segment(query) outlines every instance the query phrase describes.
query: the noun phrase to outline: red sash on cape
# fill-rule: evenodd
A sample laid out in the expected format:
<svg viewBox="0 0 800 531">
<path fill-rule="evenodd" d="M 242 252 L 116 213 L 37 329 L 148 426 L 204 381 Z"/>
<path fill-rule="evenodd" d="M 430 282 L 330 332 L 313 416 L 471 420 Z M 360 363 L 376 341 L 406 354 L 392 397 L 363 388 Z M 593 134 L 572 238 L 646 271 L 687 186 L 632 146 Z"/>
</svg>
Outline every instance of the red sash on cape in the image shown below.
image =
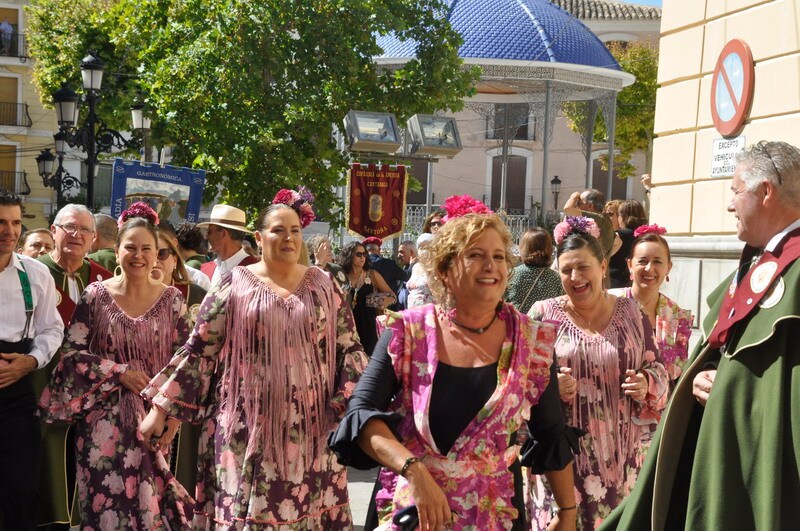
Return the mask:
<svg viewBox="0 0 800 531">
<path fill-rule="evenodd" d="M 773 253 L 766 251 L 756 263 L 751 266 L 740 282 L 735 277 L 731 288 L 736 290 L 724 299 L 719 311 L 718 319 L 708 339 L 710 346 L 718 348 L 725 344 L 734 325 L 751 315 L 776 281 L 787 267 L 800 256 L 800 229 L 796 229 L 787 235 L 777 247 Z M 769 277 L 768 281 L 755 281 L 756 287 L 761 289 L 754 291 L 754 274 L 764 273 L 772 268 L 771 263 L 776 264 L 776 268 Z M 740 268 L 745 266 L 753 255 L 751 247 L 747 247 L 743 253 Z"/>
<path fill-rule="evenodd" d="M 56 288 L 59 298 L 57 309 L 64 323 L 65 329 L 69 325 L 73 314 L 77 304 L 71 300 L 68 292 L 63 291 L 61 287 L 56 283 Z M 96 281 L 106 280 L 114 275 L 95 261 L 89 259 L 89 277 L 86 285 Z"/>
</svg>

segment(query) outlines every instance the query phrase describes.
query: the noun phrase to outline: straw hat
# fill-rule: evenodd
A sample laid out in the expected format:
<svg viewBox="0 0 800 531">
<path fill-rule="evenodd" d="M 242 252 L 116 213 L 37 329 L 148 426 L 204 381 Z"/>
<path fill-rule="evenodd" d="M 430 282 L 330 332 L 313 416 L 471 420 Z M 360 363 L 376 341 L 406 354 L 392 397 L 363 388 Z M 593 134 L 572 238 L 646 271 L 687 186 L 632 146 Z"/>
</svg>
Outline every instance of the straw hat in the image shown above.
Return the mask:
<svg viewBox="0 0 800 531">
<path fill-rule="evenodd" d="M 218 204 L 213 207 L 209 222 L 198 223 L 196 227 L 207 227 L 213 224 L 229 229 L 239 231 L 248 232 L 246 225 L 246 217 L 245 212 L 233 206 L 222 204 Z"/>
</svg>

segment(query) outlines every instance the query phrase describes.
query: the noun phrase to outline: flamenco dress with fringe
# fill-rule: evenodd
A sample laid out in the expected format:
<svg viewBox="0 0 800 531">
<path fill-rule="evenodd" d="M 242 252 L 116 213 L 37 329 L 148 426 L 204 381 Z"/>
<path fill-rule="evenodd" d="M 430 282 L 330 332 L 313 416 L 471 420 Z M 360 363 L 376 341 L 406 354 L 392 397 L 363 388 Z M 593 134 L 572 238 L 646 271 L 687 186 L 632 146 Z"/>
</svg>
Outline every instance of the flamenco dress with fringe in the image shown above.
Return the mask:
<svg viewBox="0 0 800 531">
<path fill-rule="evenodd" d="M 129 317 L 117 304 L 101 281 L 89 285 L 81 296 L 60 350 L 61 359 L 40 399 L 40 409 L 44 422 L 64 421 L 74 424 L 76 436 L 77 495 L 81 530 L 129 529 L 156 530 L 185 529 L 191 519 L 193 499 L 171 474 L 164 453 L 148 450 L 138 431 L 138 425 L 145 413 L 144 400 L 120 384 L 120 376 L 129 368 L 153 375 L 167 364 L 175 348 L 185 340 L 189 332 L 184 300 L 176 288 L 167 287 L 148 311 L 136 318 Z"/>
<path fill-rule="evenodd" d="M 631 490 L 635 482 L 652 434 L 652 426 L 658 422 L 669 397 L 669 379 L 656 346 L 649 321 L 633 299 L 616 298 L 611 320 L 601 334 L 589 334 L 576 325 L 564 309 L 568 299 L 564 296 L 535 303 L 528 314 L 535 318 L 560 323 L 555 344 L 555 352 L 558 365 L 572 368 L 572 375 L 577 381 L 577 395 L 572 403 L 561 402 L 566 423 L 588 432 L 580 441 L 581 452 L 575 459 L 575 487 L 578 510 L 578 529 L 594 529 Z M 532 524 L 543 528 L 557 510 L 545 478 L 530 477 L 529 488 Z M 638 402 L 625 395 L 621 387 L 627 369 L 642 371 L 648 379 L 648 389 L 644 401 Z"/>
<path fill-rule="evenodd" d="M 325 445 L 325 436 L 335 425 L 366 363 L 349 307 L 335 281 L 319 268 L 311 267 L 293 293 L 284 299 L 245 267 L 236 267 L 216 284 L 203 301 L 192 336 L 143 392 L 156 407 L 183 421 L 202 422 L 194 529 L 322 529 L 331 530 L 352 528 L 345 471 Z"/>
</svg>

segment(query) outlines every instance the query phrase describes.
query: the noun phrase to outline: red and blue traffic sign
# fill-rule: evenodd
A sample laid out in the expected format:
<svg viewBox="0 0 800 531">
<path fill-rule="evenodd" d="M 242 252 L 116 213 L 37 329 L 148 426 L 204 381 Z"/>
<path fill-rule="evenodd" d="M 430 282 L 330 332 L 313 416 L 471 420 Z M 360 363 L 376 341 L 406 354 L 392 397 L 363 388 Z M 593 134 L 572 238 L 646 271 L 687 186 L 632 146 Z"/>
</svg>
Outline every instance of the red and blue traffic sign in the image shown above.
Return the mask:
<svg viewBox="0 0 800 531">
<path fill-rule="evenodd" d="M 748 45 L 740 39 L 733 39 L 726 44 L 719 56 L 713 74 L 711 92 L 711 114 L 716 129 L 725 137 L 737 136 L 749 114 L 752 102 L 755 78 L 752 54 Z"/>
</svg>

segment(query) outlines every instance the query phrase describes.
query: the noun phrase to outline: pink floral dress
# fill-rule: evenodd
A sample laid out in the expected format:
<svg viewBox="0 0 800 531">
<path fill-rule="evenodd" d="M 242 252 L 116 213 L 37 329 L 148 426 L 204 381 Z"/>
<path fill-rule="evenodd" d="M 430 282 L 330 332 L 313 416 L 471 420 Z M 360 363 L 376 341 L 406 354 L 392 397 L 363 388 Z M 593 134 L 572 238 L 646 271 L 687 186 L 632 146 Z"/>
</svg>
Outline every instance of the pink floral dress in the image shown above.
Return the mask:
<svg viewBox="0 0 800 531">
<path fill-rule="evenodd" d="M 660 292 L 656 310 L 656 327 L 654 331 L 656 344 L 670 379 L 674 383 L 681 375 L 687 361 L 693 320 L 691 311 L 680 308 L 676 303 Z M 633 299 L 632 288 L 621 288 L 609 291 L 609 293 L 619 296 Z"/>
<path fill-rule="evenodd" d="M 143 392 L 157 408 L 184 421 L 202 422 L 194 529 L 273 529 L 332 530 L 352 528 L 345 470 L 327 448 L 325 437 L 335 425 L 367 361 L 356 334 L 352 315 L 342 292 L 328 274 L 317 268 L 309 268 L 294 293 L 284 300 L 245 267 L 236 267 L 219 281 L 206 296 L 189 340 Z"/>
<path fill-rule="evenodd" d="M 191 520 L 193 501 L 185 490 L 171 474 L 164 454 L 151 451 L 145 446 L 137 426 L 145 414 L 144 400 L 120 384 L 120 377 L 129 367 L 153 375 L 166 364 L 175 348 L 186 340 L 189 330 L 184 299 L 176 288 L 168 287 L 149 310 L 140 317 L 132 318 L 124 313 L 101 282 L 94 282 L 86 288 L 75 310 L 60 351 L 61 359 L 40 399 L 41 414 L 45 422 L 66 421 L 74 424 L 76 444 L 77 494 L 81 529 L 87 531 L 117 529 L 150 530 L 185 529 Z"/>
<path fill-rule="evenodd" d="M 389 409 L 393 416 L 400 417 L 397 431 L 403 444 L 423 462 L 447 497 L 454 515 L 453 530 L 491 530 L 510 529 L 518 511 L 513 505 L 514 482 L 509 467 L 518 457 L 520 448 L 512 443 L 512 435 L 530 418 L 532 406 L 536 405 L 549 381 L 555 330 L 551 324 L 534 322 L 505 303 L 499 317 L 506 322 L 507 336 L 502 346 L 497 371 L 497 385 L 489 400 L 459 436 L 446 455 L 442 455 L 434 440 L 429 422 L 430 403 L 435 375 L 438 368 L 436 311 L 434 305 L 421 306 L 399 313 L 391 313 L 381 318 L 383 327 L 393 332 L 388 351 L 400 389 Z M 393 514 L 414 503 L 407 480 L 384 468 L 379 476 L 382 488 L 375 498 L 381 523 L 387 525 Z M 333 439 L 354 439 L 352 432 Z"/>
<path fill-rule="evenodd" d="M 578 529 L 595 529 L 633 488 L 651 436 L 651 426 L 657 423 L 668 400 L 669 380 L 654 343 L 649 321 L 633 299 L 616 298 L 612 318 L 601 335 L 588 335 L 574 323 L 564 309 L 567 299 L 563 296 L 535 303 L 529 313 L 532 317 L 560 323 L 555 344 L 556 356 L 560 366 L 572 368 L 572 375 L 577 381 L 577 395 L 572 403 L 562 402 L 566 423 L 589 433 L 580 439 L 581 453 L 575 457 L 575 486 L 578 509 Z M 546 478 L 531 475 L 529 483 L 529 498 L 533 525 L 545 528 L 556 508 Z M 621 386 L 627 369 L 642 370 L 649 379 L 649 389 L 644 401 L 638 402 L 624 395 Z"/>
</svg>

